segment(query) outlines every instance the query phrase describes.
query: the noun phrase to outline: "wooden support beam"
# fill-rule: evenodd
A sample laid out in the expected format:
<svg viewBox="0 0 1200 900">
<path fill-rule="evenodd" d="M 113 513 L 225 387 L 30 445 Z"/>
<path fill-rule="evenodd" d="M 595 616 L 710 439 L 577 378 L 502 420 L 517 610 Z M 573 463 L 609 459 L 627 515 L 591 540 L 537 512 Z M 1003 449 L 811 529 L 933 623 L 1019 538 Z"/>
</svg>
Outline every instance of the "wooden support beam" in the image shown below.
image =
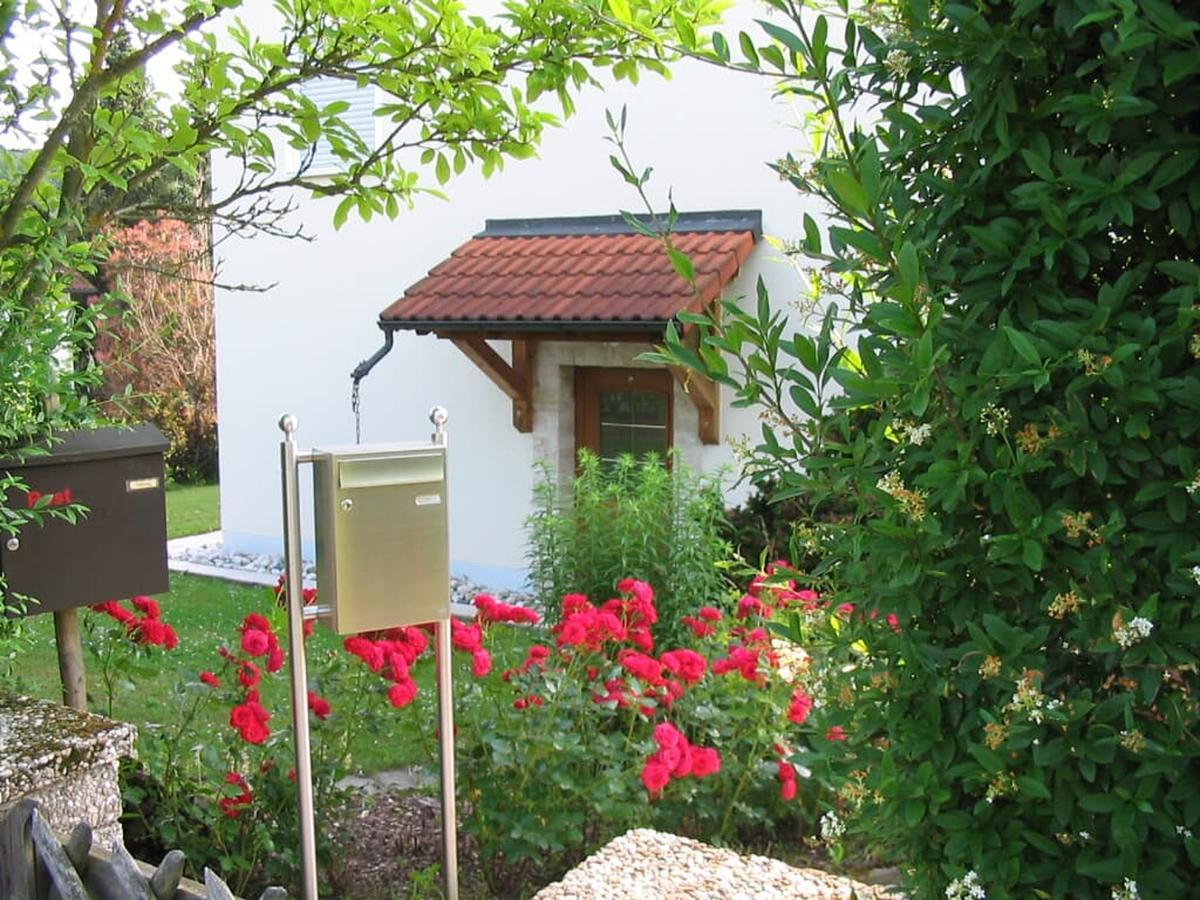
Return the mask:
<svg viewBox="0 0 1200 900">
<path fill-rule="evenodd" d="M 672 365 L 670 369 L 674 377 L 697 410 L 698 414 L 698 436 L 704 445 L 715 445 L 720 443 L 720 398 L 717 384 L 699 373 Z"/>
<path fill-rule="evenodd" d="M 524 398 L 513 400 L 513 426 L 521 433 L 532 433 L 534 412 L 533 403 L 533 387 L 535 375 L 534 367 L 536 342 L 526 339 L 512 340 L 512 367 L 527 388 Z"/>
<path fill-rule="evenodd" d="M 528 433 L 532 431 L 533 417 L 533 342 L 527 340 L 513 341 L 513 364 L 509 364 L 481 337 L 470 335 L 450 336 L 450 341 L 493 381 L 513 401 L 513 423 L 519 432 Z"/>
</svg>

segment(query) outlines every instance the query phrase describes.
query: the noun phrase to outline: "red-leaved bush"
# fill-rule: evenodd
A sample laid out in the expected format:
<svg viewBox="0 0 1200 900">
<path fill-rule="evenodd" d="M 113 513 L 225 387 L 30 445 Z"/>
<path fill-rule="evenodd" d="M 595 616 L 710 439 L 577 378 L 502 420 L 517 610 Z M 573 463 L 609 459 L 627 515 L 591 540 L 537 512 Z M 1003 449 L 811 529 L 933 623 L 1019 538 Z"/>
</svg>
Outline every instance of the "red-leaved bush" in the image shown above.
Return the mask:
<svg viewBox="0 0 1200 900">
<path fill-rule="evenodd" d="M 204 231 L 180 220 L 160 219 L 119 229 L 111 236 L 115 247 L 103 271 L 112 289 L 122 300 L 121 316 L 106 319 L 97 344 L 97 358 L 104 366 L 107 391 L 118 396 L 129 386 L 133 395 L 120 401 L 135 418 L 155 422 L 171 442 L 165 458 L 168 469 L 179 480 L 203 480 L 216 475 L 215 338 L 210 256 Z"/>
</svg>

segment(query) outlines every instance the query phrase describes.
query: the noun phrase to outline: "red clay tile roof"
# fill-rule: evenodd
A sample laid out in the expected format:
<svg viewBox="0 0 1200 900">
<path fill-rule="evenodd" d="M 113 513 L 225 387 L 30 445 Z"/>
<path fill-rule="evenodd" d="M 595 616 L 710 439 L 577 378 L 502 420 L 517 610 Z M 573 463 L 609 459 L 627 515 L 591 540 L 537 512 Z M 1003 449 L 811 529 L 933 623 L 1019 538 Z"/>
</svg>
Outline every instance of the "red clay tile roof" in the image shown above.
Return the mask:
<svg viewBox="0 0 1200 900">
<path fill-rule="evenodd" d="M 672 236 L 674 246 L 691 257 L 696 271 L 696 293 L 675 272 L 659 240 L 634 233 L 618 219 L 540 220 L 490 222 L 487 230 L 462 245 L 380 314 L 381 324 L 418 329 L 495 324 L 519 329 L 532 323 L 608 323 L 660 325 L 686 309 L 696 311 L 718 297 L 751 252 L 760 227 L 758 218 L 705 213 L 684 215 Z"/>
</svg>

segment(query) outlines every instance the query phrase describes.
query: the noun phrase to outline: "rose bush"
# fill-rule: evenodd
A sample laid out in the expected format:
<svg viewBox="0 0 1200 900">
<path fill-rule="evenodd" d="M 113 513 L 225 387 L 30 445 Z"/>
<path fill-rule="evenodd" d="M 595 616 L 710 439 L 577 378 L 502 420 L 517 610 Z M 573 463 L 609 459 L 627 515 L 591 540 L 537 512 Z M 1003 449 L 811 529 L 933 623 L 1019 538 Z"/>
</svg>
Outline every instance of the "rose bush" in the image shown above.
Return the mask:
<svg viewBox="0 0 1200 900">
<path fill-rule="evenodd" d="M 798 834 L 822 791 L 820 780 L 786 762 L 797 742 L 840 740 L 838 731 L 828 731 L 807 685 L 812 661 L 800 647 L 770 635 L 768 621 L 792 608 L 822 608 L 818 596 L 782 579 L 759 576 L 739 602 L 702 606 L 664 630 L 650 584 L 628 578 L 619 583 L 620 595 L 597 604 L 580 594 L 566 594 L 550 631 L 530 631 L 522 656 L 489 677 L 507 685 L 511 702 L 497 704 L 495 686 L 475 680 L 460 693 L 460 777 L 469 811 L 463 824 L 478 840 L 490 886 L 501 896 L 556 877 L 601 843 L 631 827 L 648 826 L 723 843 Z M 661 633 L 684 633 L 685 644 L 658 644 Z M 485 619 L 480 626 L 485 635 L 494 626 Z M 802 794 L 796 784 L 812 779 Z"/>
<path fill-rule="evenodd" d="M 667 630 L 650 584 L 629 578 L 619 582 L 618 596 L 596 603 L 577 593 L 562 598 L 554 626 L 544 626 L 537 611 L 478 595 L 473 621 L 452 620 L 460 793 L 464 826 L 476 839 L 490 888 L 503 897 L 551 880 L 611 836 L 645 825 L 718 842 L 773 842 L 813 824 L 824 787 L 820 771 L 793 764 L 793 753 L 843 741 L 845 720 L 828 716 L 819 668 L 800 647 L 771 633 L 769 626 L 795 609 L 810 615 L 845 616 L 773 567 L 754 578 L 741 598 L 723 597 L 682 616 Z M 172 726 L 143 729 L 140 763 L 126 771 L 127 837 L 149 855 L 178 845 L 194 866 L 219 866 L 238 890 L 293 883 L 298 867 L 291 721 L 286 701 L 287 655 L 279 637 L 286 615 L 278 603 L 247 615 L 212 654 L 212 665 L 178 688 L 181 716 Z M 313 768 L 319 818 L 337 814 L 340 779 L 352 770 L 351 747 L 364 728 L 384 736 L 404 728 L 433 735 L 430 705 L 411 710 L 422 693 L 421 668 L 432 655 L 431 625 L 349 636 L 338 650 L 309 653 Z M 134 613 L 119 604 L 102 605 L 129 652 L 145 655 L 147 642 L 178 643 L 153 600 L 137 598 Z M 333 862 L 326 826 L 317 826 L 325 876 Z M 435 765 L 433 739 L 417 762 Z M 663 634 L 684 634 L 680 642 L 664 643 Z"/>
<path fill-rule="evenodd" d="M 295 885 L 299 868 L 294 760 L 288 692 L 287 653 L 280 639 L 286 623 L 281 589 L 276 588 L 274 605 L 246 615 L 228 641 L 213 650 L 212 665 L 176 688 L 181 716 L 172 724 L 141 729 L 140 760 L 124 772 L 127 841 L 149 858 L 171 848 L 182 848 L 196 871 L 207 865 L 220 870 L 238 893 L 253 892 L 268 884 Z M 396 727 L 395 708 L 409 705 L 420 691 L 412 674 L 430 645 L 424 629 L 405 628 L 347 638 L 341 650 L 310 653 L 310 685 L 307 701 L 311 724 L 314 787 L 319 820 L 334 813 L 343 795 L 336 784 L 353 769 L 352 747 L 363 731 L 385 732 Z M 334 863 L 327 827 L 317 827 L 322 877 L 328 879 Z M 145 622 L 130 621 L 120 626 L 131 638 L 147 632 Z M 115 618 L 132 615 L 117 604 L 104 604 L 104 611 Z M 303 600 L 315 603 L 317 592 L 307 589 Z M 304 626 L 306 639 L 315 631 L 311 619 Z"/>
</svg>

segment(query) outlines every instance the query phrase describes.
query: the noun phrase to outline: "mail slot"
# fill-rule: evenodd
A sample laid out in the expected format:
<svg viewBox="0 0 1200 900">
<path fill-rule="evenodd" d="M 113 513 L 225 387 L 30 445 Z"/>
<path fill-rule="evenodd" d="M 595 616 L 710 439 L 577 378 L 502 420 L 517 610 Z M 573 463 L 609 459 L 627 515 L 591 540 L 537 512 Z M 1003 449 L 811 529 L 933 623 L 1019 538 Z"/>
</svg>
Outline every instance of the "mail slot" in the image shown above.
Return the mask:
<svg viewBox="0 0 1200 900">
<path fill-rule="evenodd" d="M 87 508 L 87 514 L 73 523 L 46 516 L 42 525 L 27 524 L 15 538 L 0 538 L 0 565 L 10 594 L 23 594 L 37 601 L 27 605 L 26 614 L 55 611 L 139 595 L 165 592 L 170 587 L 167 560 L 163 454 L 168 442 L 153 424 L 128 428 L 101 428 L 67 433 L 43 455 L 0 462 L 0 469 L 20 478 L 30 489 L 29 495 L 11 489 L 4 500 L 9 508 L 28 505 L 30 498 L 49 497 L 50 506 L 74 501 Z"/>
<path fill-rule="evenodd" d="M 330 608 L 331 625 L 337 633 L 347 634 L 448 619 L 449 615 L 449 561 L 445 447 L 433 444 L 400 444 L 312 450 L 317 579 L 322 604 Z"/>
</svg>

